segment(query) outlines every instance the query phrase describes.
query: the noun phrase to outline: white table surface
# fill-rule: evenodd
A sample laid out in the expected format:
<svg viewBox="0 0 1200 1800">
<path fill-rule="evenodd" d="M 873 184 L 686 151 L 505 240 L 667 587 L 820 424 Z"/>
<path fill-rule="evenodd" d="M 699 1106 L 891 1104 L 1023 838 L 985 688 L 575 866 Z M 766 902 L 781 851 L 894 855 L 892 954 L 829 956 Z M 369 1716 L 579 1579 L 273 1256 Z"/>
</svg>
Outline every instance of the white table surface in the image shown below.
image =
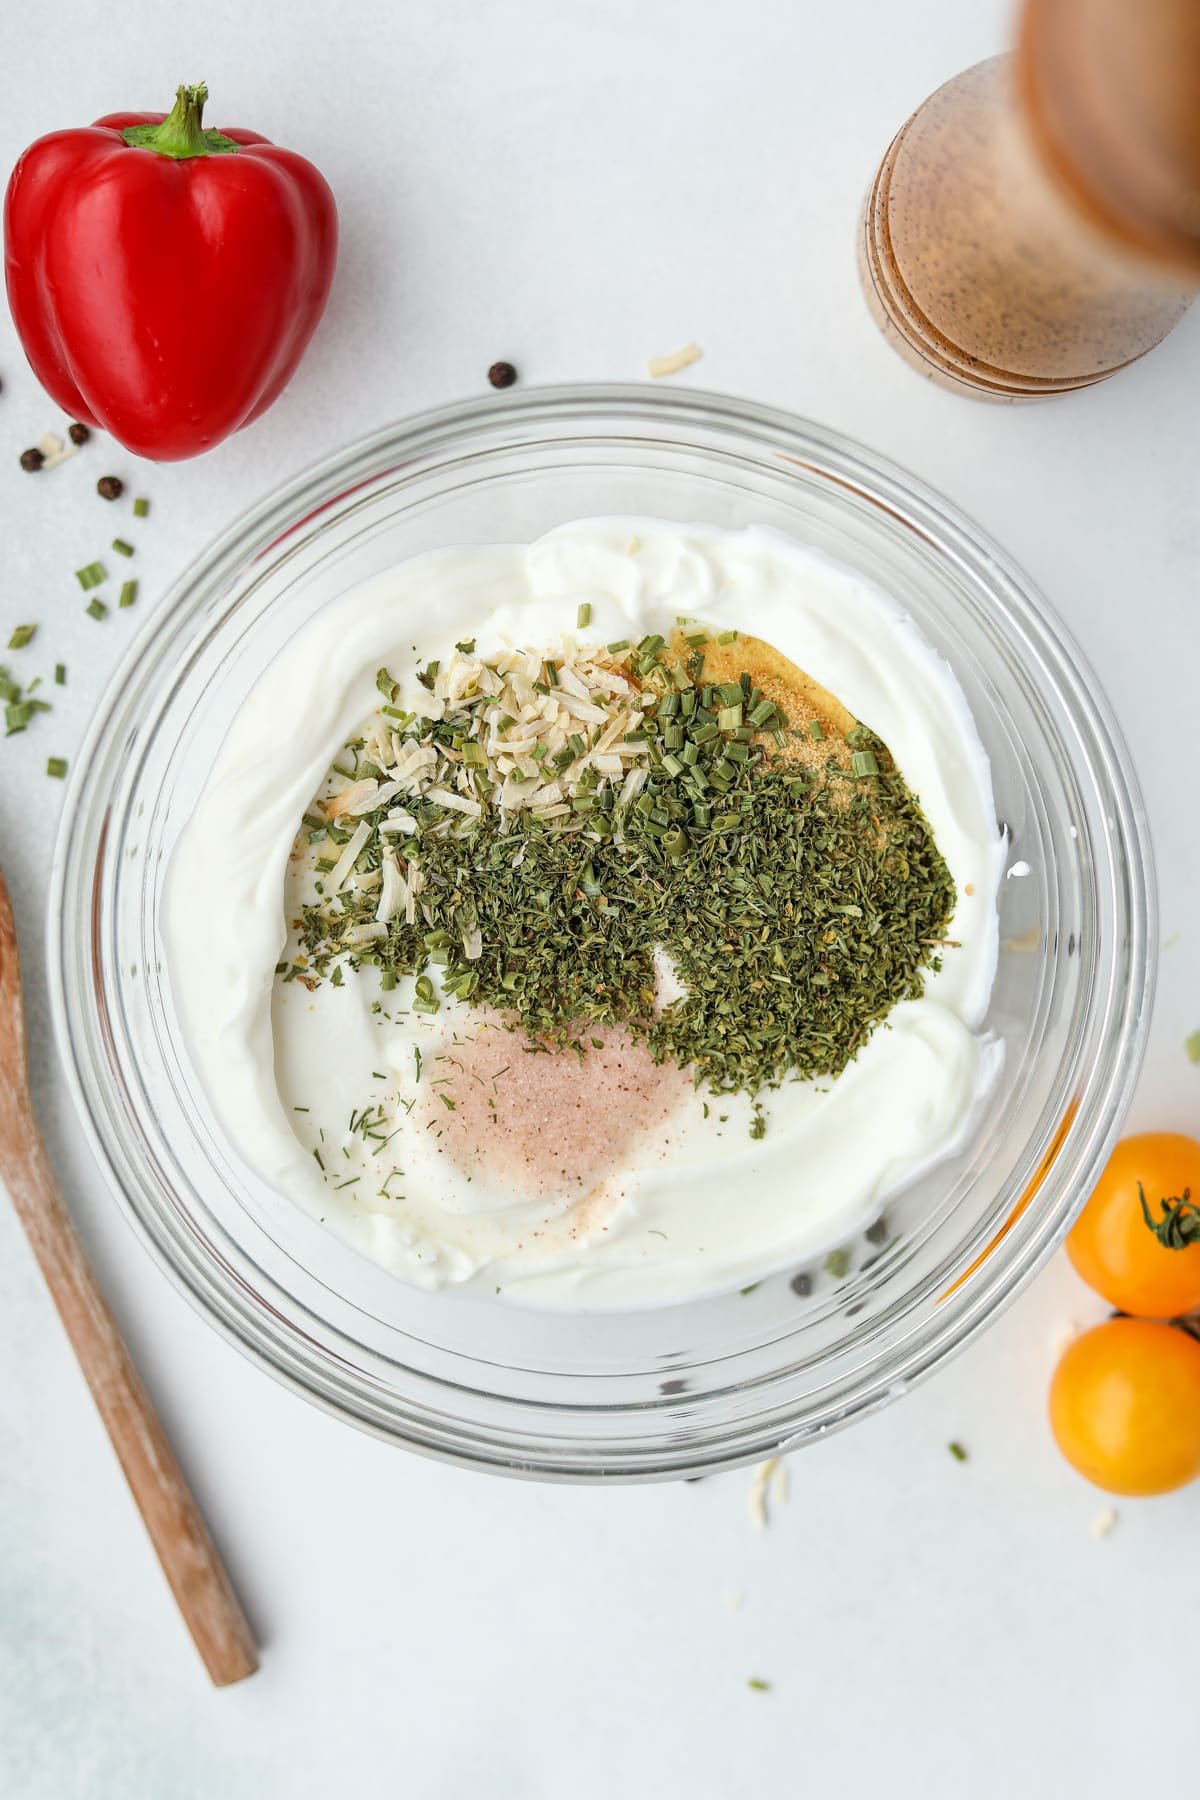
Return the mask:
<svg viewBox="0 0 1200 1800">
<path fill-rule="evenodd" d="M 53 714 L 0 748 L 0 845 L 24 937 L 40 1104 L 74 1212 L 262 1638 L 263 1670 L 236 1690 L 212 1693 L 184 1634 L 12 1214 L 0 1215 L 0 1784 L 5 1800 L 302 1800 L 325 1795 L 607 1800 L 614 1791 L 714 1800 L 744 1793 L 1000 1797 L 1122 1794 L 1195 1779 L 1199 1490 L 1120 1508 L 1117 1529 L 1102 1542 L 1089 1529 L 1106 1502 L 1061 1463 L 1048 1437 L 1043 1400 L 1058 1330 L 1104 1313 L 1059 1259 L 983 1340 L 903 1403 L 792 1461 L 792 1498 L 763 1533 L 750 1529 L 744 1473 L 692 1485 L 601 1491 L 526 1485 L 458 1472 L 384 1446 L 331 1421 L 258 1373 L 193 1314 L 137 1244 L 88 1161 L 48 1036 L 42 944 L 48 867 L 61 790 L 42 773 L 46 754 L 71 754 L 105 680 L 169 581 L 243 505 L 336 445 L 412 410 L 481 391 L 488 363 L 510 356 L 527 382 L 641 377 L 646 356 L 697 339 L 705 359 L 682 379 L 796 409 L 890 453 L 982 521 L 1045 588 L 1085 648 L 1130 734 L 1158 842 L 1165 952 L 1154 1033 L 1132 1123 L 1186 1129 L 1196 1121 L 1200 1082 L 1181 1041 L 1200 1021 L 1200 837 L 1195 830 L 1200 315 L 1140 366 L 1091 392 L 1028 409 L 990 408 L 940 394 L 902 366 L 873 331 L 856 288 L 852 231 L 862 189 L 895 126 L 936 83 L 1003 44 L 1009 9 L 997 0 L 678 0 L 452 0 L 394 5 L 306 0 L 12 4 L 0 10 L 0 166 L 43 131 L 122 107 L 165 106 L 177 80 L 209 79 L 212 123 L 245 123 L 312 156 L 338 193 L 345 243 L 329 314 L 292 388 L 264 422 L 198 463 L 141 469 L 102 441 L 44 478 L 20 473 L 17 452 L 58 420 L 0 322 L 0 640 L 26 616 L 42 623 L 21 667 L 70 666 Z M 118 522 L 137 543 L 138 608 L 95 624 L 70 572 L 105 549 Z M 145 525 L 95 498 L 94 479 L 112 471 L 153 498 Z"/>
</svg>

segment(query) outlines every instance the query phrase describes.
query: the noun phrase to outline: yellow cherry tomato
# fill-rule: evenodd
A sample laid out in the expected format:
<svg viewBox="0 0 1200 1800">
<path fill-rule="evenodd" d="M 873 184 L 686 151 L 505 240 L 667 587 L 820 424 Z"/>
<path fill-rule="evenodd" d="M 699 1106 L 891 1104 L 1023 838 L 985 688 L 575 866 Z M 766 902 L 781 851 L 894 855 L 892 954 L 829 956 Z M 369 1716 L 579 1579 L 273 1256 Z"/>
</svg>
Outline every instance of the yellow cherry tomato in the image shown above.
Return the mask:
<svg viewBox="0 0 1200 1800">
<path fill-rule="evenodd" d="M 1098 1486 L 1114 1494 L 1142 1496 L 1168 1492 L 1200 1476 L 1200 1343 L 1177 1326 L 1125 1317 L 1106 1322 L 1081 1335 L 1065 1350 L 1052 1381 L 1049 1400 L 1051 1426 L 1060 1450 L 1076 1470 Z"/>
<path fill-rule="evenodd" d="M 1068 1253 L 1081 1278 L 1119 1310 L 1140 1317 L 1166 1319 L 1200 1309 L 1200 1142 L 1180 1134 L 1152 1133 L 1129 1137 L 1118 1144 L 1096 1188 L 1066 1240 Z M 1143 1193 L 1152 1220 L 1161 1227 L 1158 1235 L 1148 1223 L 1142 1205 Z M 1179 1247 L 1166 1247 L 1162 1235 L 1176 1241 Z"/>
</svg>

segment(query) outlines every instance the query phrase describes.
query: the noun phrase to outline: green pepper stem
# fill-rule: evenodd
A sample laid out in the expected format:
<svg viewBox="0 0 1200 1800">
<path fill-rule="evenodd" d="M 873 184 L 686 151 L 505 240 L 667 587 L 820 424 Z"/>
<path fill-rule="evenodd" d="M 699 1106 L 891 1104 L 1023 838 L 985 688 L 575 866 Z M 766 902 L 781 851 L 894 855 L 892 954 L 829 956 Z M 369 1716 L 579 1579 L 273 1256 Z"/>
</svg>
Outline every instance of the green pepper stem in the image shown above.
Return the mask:
<svg viewBox="0 0 1200 1800">
<path fill-rule="evenodd" d="M 127 146 L 149 149 L 174 160 L 183 160 L 215 154 L 226 154 L 238 151 L 237 143 L 220 132 L 203 128 L 203 110 L 209 96 L 207 84 L 194 84 L 177 87 L 175 102 L 170 112 L 159 124 L 128 126 L 121 134 Z"/>
</svg>

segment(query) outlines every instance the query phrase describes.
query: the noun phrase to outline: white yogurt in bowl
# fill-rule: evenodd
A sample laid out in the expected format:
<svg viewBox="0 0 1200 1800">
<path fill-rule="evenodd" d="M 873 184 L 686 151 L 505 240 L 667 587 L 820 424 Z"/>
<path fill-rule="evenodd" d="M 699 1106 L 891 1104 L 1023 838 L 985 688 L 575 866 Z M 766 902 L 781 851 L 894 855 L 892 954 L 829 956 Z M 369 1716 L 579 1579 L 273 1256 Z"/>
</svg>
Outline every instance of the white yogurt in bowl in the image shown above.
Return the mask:
<svg viewBox="0 0 1200 1800">
<path fill-rule="evenodd" d="M 1000 1049 L 981 1032 L 997 959 L 996 892 L 1004 859 L 986 756 L 955 676 L 891 599 L 857 575 L 773 532 L 683 528 L 637 518 L 565 525 L 531 545 L 438 551 L 401 565 L 331 602 L 290 641 L 246 697 L 170 865 L 161 920 L 169 974 L 192 1059 L 231 1142 L 288 1203 L 298 1204 L 372 1259 L 422 1287 L 455 1286 L 549 1308 L 619 1309 L 696 1298 L 814 1258 L 869 1221 L 890 1197 L 960 1146 L 999 1065 Z M 578 1067 L 562 1170 L 522 1183 L 507 1166 L 454 1151 L 463 1123 L 437 1111 L 465 1041 L 479 1041 L 480 1019 L 470 1004 L 443 996 L 436 1015 L 412 1010 L 412 979 L 381 995 L 377 970 L 308 988 L 275 972 L 296 945 L 288 926 L 299 905 L 293 846 L 301 820 L 341 748 L 378 705 L 377 671 L 386 666 L 398 684 L 400 706 L 420 701 L 417 668 L 470 637 L 484 656 L 506 645 L 549 646 L 571 632 L 600 644 L 669 632 L 680 616 L 764 639 L 833 695 L 886 744 L 926 816 L 956 892 L 946 945 L 917 998 L 901 1000 L 836 1077 L 786 1081 L 763 1097 L 769 1129 L 752 1136 L 756 1112 L 747 1094 L 710 1094 L 684 1080 L 655 1084 L 609 1043 Z M 533 1138 L 562 1128 L 525 1082 L 524 1118 Z M 522 1056 L 520 1040 L 493 1028 L 496 1068 Z M 619 1143 L 612 1129 L 634 1109 L 645 1128 Z"/>
</svg>

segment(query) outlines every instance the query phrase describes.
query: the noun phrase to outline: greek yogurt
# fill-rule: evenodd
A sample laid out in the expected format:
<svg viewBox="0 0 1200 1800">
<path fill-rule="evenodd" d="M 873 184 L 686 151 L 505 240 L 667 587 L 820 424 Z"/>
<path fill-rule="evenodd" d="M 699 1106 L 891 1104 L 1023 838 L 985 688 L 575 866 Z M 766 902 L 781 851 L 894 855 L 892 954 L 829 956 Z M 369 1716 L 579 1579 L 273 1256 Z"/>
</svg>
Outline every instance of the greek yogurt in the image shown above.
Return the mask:
<svg viewBox="0 0 1200 1800">
<path fill-rule="evenodd" d="M 537 1306 L 615 1309 L 672 1302 L 746 1283 L 819 1254 L 871 1220 L 887 1199 L 961 1144 L 1001 1055 L 982 1028 L 997 958 L 996 892 L 1004 860 L 985 753 L 955 676 L 890 597 L 824 556 L 765 530 L 730 531 L 612 518 L 566 525 L 531 545 L 440 550 L 399 566 L 333 601 L 285 646 L 242 705 L 204 792 L 172 855 L 161 922 L 168 971 L 190 1055 L 233 1149 L 279 1192 L 378 1262 L 422 1287 L 454 1286 Z M 928 819 L 957 895 L 946 948 L 919 998 L 900 1002 L 836 1079 L 786 1082 L 766 1098 L 770 1129 L 756 1138 L 749 1098 L 708 1095 L 603 1035 L 585 1064 L 563 1077 L 543 1120 L 525 1067 L 530 1135 L 524 1156 L 476 1157 L 451 1092 L 483 1090 L 522 1051 L 510 1032 L 447 997 L 435 1015 L 413 1010 L 411 980 L 382 995 L 376 970 L 308 988 L 275 973 L 295 947 L 296 832 L 333 759 L 379 703 L 375 674 L 386 665 L 410 705 L 419 666 L 471 636 L 480 652 L 553 643 L 575 629 L 582 604 L 596 643 L 668 631 L 680 615 L 766 639 L 884 740 Z"/>
</svg>

